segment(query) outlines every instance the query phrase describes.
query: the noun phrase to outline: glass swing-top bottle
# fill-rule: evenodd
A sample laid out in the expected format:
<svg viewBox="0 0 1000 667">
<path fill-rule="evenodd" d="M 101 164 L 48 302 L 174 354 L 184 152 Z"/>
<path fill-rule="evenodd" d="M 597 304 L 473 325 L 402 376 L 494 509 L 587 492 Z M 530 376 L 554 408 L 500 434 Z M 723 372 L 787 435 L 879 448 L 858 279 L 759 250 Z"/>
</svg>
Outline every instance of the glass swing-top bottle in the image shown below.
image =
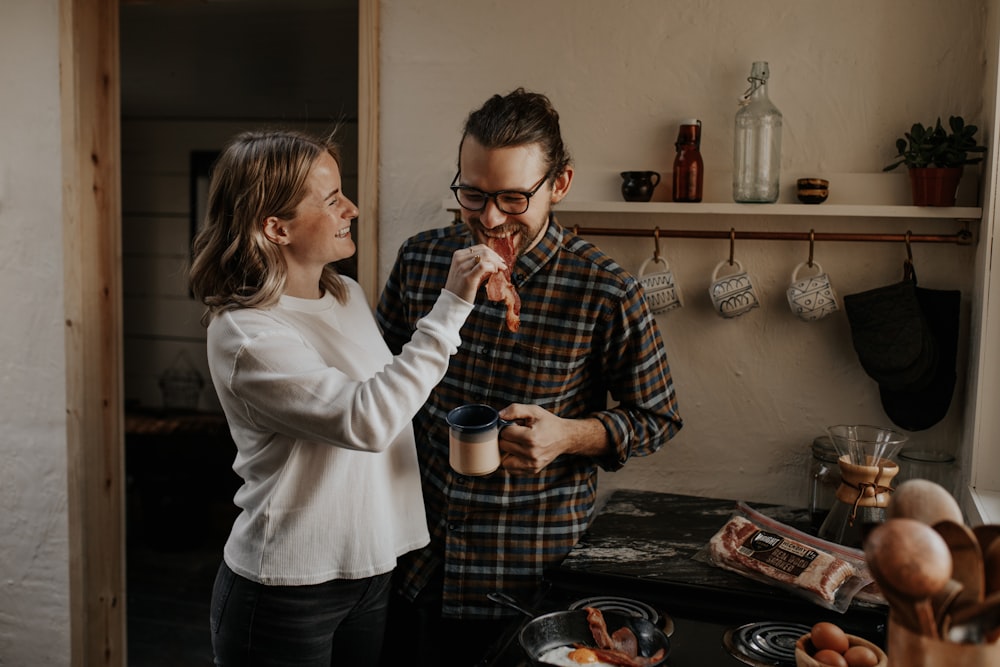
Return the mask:
<svg viewBox="0 0 1000 667">
<path fill-rule="evenodd" d="M 737 203 L 772 203 L 778 200 L 781 151 L 782 114 L 768 98 L 767 83 L 769 76 L 768 62 L 758 61 L 753 63 L 749 80 L 750 86 L 741 99 L 735 118 L 734 166 L 733 175 L 733 198 Z"/>
</svg>

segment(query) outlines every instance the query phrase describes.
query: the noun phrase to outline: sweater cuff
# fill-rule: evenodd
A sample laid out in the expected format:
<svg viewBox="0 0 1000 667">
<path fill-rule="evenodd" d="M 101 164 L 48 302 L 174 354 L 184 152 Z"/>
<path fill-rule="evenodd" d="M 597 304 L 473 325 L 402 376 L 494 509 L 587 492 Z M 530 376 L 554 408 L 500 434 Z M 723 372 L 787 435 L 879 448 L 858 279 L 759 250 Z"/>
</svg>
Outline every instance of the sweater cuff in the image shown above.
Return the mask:
<svg viewBox="0 0 1000 667">
<path fill-rule="evenodd" d="M 466 320 L 476 305 L 468 302 L 446 289 L 442 289 L 436 303 L 428 314 L 418 322 L 417 328 L 438 332 L 452 342 L 455 347 L 459 346 L 461 342 L 459 333 Z"/>
</svg>

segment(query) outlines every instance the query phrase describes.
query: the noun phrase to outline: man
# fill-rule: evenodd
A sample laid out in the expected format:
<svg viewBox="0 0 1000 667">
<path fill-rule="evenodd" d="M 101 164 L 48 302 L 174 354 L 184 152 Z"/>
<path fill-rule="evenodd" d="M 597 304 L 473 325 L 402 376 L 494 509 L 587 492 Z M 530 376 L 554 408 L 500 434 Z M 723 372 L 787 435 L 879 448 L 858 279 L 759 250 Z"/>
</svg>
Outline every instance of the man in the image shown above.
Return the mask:
<svg viewBox="0 0 1000 667">
<path fill-rule="evenodd" d="M 387 636 L 409 656 L 419 655 L 429 664 L 471 665 L 510 622 L 509 612 L 485 597 L 496 589 L 530 601 L 545 568 L 559 564 L 585 530 L 596 497 L 597 467 L 616 471 L 631 457 L 652 454 L 682 427 L 662 340 L 636 280 L 596 247 L 559 226 L 550 211 L 569 191 L 574 171 L 560 134 L 558 114 L 544 95 L 518 89 L 505 96 L 495 95 L 468 117 L 459 152 L 458 171 L 451 186 L 461 209 L 461 223 L 415 235 L 402 246 L 379 303 L 377 317 L 389 347 L 396 352 L 409 340 L 416 321 L 431 308 L 442 284 L 453 251 L 482 242 L 500 251 L 507 245 L 517 255 L 509 276 L 520 299 L 520 326 L 508 324 L 508 305 L 480 298 L 462 330 L 462 344 L 447 373 L 414 421 L 431 544 L 401 559 L 397 571 L 398 593 L 412 604 L 407 613 L 394 609 Z M 487 477 L 464 477 L 449 469 L 447 412 L 470 401 L 500 407 L 502 418 L 516 422 L 501 433 L 502 468 Z M 617 407 L 606 407 L 609 392 Z M 413 634 L 402 640 L 404 628 Z"/>
</svg>

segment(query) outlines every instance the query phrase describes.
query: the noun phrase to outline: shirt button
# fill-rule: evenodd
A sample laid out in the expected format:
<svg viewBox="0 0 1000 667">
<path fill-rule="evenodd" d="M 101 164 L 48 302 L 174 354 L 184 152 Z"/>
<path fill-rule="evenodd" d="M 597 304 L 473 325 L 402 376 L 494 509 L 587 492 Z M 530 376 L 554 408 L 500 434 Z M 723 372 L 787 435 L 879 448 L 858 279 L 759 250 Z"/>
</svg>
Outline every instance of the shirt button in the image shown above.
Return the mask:
<svg viewBox="0 0 1000 667">
<path fill-rule="evenodd" d="M 456 532 L 461 530 L 461 525 L 457 523 L 449 523 L 447 528 L 451 531 L 455 531 Z"/>
<path fill-rule="evenodd" d="M 462 485 L 466 485 L 468 482 L 468 478 L 467 478 L 463 476 L 457 476 L 455 479 L 456 483 Z"/>
</svg>

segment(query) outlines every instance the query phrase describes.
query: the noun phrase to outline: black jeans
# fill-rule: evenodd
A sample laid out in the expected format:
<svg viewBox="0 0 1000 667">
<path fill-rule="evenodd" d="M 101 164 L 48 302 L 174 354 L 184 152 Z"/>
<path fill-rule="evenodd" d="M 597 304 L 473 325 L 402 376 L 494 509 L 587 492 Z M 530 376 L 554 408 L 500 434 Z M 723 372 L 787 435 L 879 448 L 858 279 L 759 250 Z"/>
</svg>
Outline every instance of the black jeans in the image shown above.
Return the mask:
<svg viewBox="0 0 1000 667">
<path fill-rule="evenodd" d="M 394 591 L 390 597 L 387 641 L 382 656 L 381 667 L 475 667 L 500 637 L 517 619 L 511 618 L 496 620 L 470 620 L 442 618 L 441 609 L 443 580 L 439 572 L 413 602 Z"/>
<path fill-rule="evenodd" d="M 374 667 L 378 664 L 384 637 L 391 577 L 389 573 L 359 580 L 338 580 L 307 586 L 269 586 L 256 583 L 236 574 L 224 562 L 219 569 L 213 589 L 210 619 L 215 665 L 222 667 L 328 667 L 335 665 Z"/>
</svg>

